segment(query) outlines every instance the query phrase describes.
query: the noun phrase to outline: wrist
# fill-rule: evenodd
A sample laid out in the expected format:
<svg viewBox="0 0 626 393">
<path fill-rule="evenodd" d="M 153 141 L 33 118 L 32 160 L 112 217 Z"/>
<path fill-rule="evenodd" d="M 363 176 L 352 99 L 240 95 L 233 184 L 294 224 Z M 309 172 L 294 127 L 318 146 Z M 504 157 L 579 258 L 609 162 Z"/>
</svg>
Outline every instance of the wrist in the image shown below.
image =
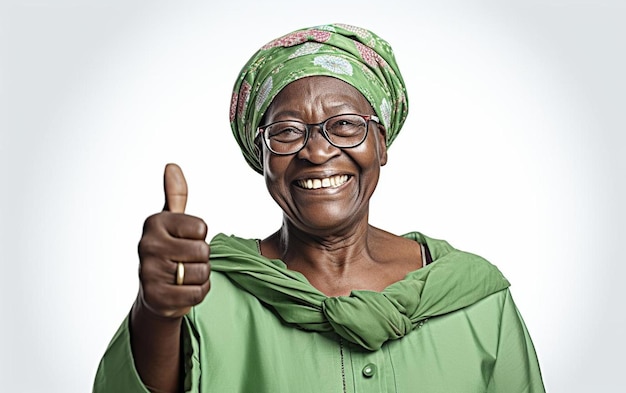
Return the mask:
<svg viewBox="0 0 626 393">
<path fill-rule="evenodd" d="M 140 293 L 132 307 L 130 316 L 131 324 L 138 321 L 142 321 L 142 324 L 149 324 L 154 327 L 159 326 L 166 327 L 179 328 L 182 322 L 183 316 L 165 316 L 153 310 L 144 300 Z"/>
</svg>

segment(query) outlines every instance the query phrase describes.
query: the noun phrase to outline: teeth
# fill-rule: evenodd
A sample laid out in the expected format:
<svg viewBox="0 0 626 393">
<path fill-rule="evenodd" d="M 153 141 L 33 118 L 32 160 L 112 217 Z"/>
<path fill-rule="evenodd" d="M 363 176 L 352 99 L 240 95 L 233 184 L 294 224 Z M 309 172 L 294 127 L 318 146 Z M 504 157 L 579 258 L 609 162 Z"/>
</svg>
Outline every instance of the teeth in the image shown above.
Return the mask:
<svg viewBox="0 0 626 393">
<path fill-rule="evenodd" d="M 348 175 L 338 175 L 327 178 L 319 179 L 307 179 L 298 181 L 298 185 L 303 188 L 310 189 L 315 189 L 333 187 L 338 187 L 345 183 L 348 179 Z"/>
</svg>

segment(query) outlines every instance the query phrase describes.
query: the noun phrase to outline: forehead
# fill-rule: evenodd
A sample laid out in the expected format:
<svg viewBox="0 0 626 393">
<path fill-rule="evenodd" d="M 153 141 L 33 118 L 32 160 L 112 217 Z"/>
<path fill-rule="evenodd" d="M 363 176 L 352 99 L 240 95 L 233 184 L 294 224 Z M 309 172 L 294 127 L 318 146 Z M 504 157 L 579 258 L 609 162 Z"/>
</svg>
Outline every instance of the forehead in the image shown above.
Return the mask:
<svg viewBox="0 0 626 393">
<path fill-rule="evenodd" d="M 365 97 L 354 87 L 348 83 L 336 78 L 327 76 L 312 76 L 299 79 L 287 85 L 284 89 L 279 92 L 270 105 L 266 113 L 268 115 L 278 112 L 291 111 L 298 111 L 310 109 L 325 109 L 330 110 L 335 109 L 340 110 L 342 109 L 362 112 L 364 111 L 371 112 L 371 106 Z"/>
</svg>

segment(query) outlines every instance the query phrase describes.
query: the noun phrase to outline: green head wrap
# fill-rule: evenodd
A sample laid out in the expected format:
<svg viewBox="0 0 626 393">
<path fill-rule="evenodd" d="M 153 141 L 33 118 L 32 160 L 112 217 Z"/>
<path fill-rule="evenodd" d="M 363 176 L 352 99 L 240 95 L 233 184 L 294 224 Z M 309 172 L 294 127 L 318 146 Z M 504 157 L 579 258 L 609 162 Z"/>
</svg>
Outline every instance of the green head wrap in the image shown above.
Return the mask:
<svg viewBox="0 0 626 393">
<path fill-rule="evenodd" d="M 329 76 L 337 78 L 351 85 L 361 92 L 368 101 L 386 129 L 386 143 L 389 147 L 399 132 L 406 118 L 408 111 L 408 99 L 403 80 L 395 60 L 392 48 L 386 41 L 366 29 L 343 24 L 333 24 L 298 30 L 270 42 L 257 51 L 243 68 L 235 84 L 230 109 L 230 123 L 234 135 L 248 164 L 259 173 L 263 172 L 259 151 L 254 142 L 259 124 L 266 110 L 278 93 L 291 82 L 309 76 Z"/>
</svg>

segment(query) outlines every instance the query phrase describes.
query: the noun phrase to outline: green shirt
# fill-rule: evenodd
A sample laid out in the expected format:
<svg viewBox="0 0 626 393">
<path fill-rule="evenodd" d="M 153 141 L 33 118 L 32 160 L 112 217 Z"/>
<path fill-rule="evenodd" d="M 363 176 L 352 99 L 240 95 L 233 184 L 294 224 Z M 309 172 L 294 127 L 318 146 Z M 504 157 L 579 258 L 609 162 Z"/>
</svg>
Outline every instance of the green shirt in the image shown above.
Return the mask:
<svg viewBox="0 0 626 393">
<path fill-rule="evenodd" d="M 185 390 L 193 392 L 245 392 L 266 393 L 289 392 L 348 392 L 352 393 L 409 392 L 544 392 L 541 376 L 533 345 L 508 289 L 508 283 L 495 267 L 478 256 L 456 250 L 443 241 L 428 238 L 418 233 L 410 233 L 407 237 L 426 243 L 433 257 L 433 263 L 408 275 L 405 279 L 380 292 L 354 291 L 350 297 L 328 298 L 311 286 L 304 276 L 287 269 L 281 261 L 267 259 L 259 255 L 254 240 L 218 235 L 211 241 L 212 287 L 207 297 L 186 316 L 184 325 Z M 147 392 L 134 368 L 127 321 L 123 322 L 102 359 L 94 385 L 94 392 Z"/>
</svg>

